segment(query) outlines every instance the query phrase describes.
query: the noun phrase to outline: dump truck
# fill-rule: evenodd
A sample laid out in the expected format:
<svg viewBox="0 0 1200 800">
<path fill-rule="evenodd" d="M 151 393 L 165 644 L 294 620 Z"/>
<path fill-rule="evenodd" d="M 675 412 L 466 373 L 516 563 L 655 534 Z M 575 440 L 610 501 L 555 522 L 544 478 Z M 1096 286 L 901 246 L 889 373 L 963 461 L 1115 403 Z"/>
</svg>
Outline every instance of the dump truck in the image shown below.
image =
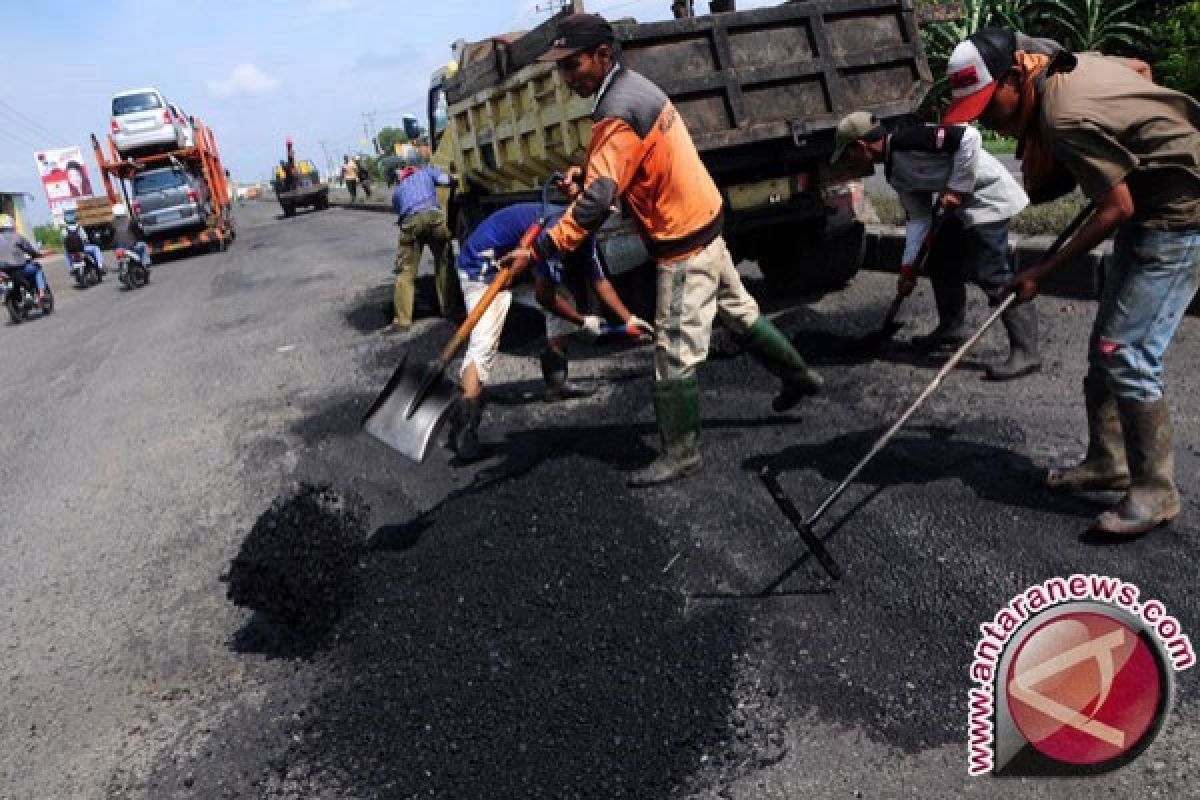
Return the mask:
<svg viewBox="0 0 1200 800">
<path fill-rule="evenodd" d="M 286 158 L 275 168 L 272 186 L 285 217 L 294 216 L 298 207 L 310 207 L 320 211 L 328 208 L 329 185 L 322 181 L 315 165 L 311 160 L 296 160 L 292 138 L 286 141 Z"/>
<path fill-rule="evenodd" d="M 135 158 L 121 157 L 110 134 L 107 138 L 107 151 L 94 134 L 90 137 L 109 201 L 115 205 L 122 197 L 129 214 L 130 233 L 146 241 L 153 256 L 195 249 L 225 250 L 237 236 L 230 198 L 229 176 L 220 159 L 215 136 L 199 118 L 191 117 L 194 136 L 193 146 Z M 132 184 L 138 176 L 166 170 L 167 168 L 187 173 L 189 186 L 196 185 L 203 193 L 187 189 L 189 199 L 196 201 L 201 211 L 194 226 L 186 230 L 174 229 L 158 234 L 149 233 L 141 217 L 141 205 L 131 196 Z"/>
<path fill-rule="evenodd" d="M 915 114 L 933 83 L 922 45 L 912 0 L 823 0 L 642 23 L 629 19 L 613 20 L 623 63 L 646 76 L 666 92 L 685 121 L 702 158 L 723 195 L 726 207 L 725 237 L 735 257 L 757 261 L 770 287 L 777 290 L 832 288 L 844 284 L 859 268 L 865 251 L 865 226 L 857 214 L 862 198 L 862 183 L 836 182 L 828 169 L 837 121 L 849 111 L 867 108 L 888 124 Z M 553 65 L 536 61 L 556 37 L 558 21 L 582 8 L 581 0 L 531 31 L 454 45 L 455 60 L 432 76 L 427 109 L 436 163 L 457 175 L 449 210 L 456 232 L 462 234 L 497 207 L 532 198 L 547 175 L 583 161 L 591 129 L 592 100 L 573 96 Z M 643 263 L 648 257 L 630 218 L 614 214 L 597 237 L 609 271 L 618 273 Z"/>
</svg>

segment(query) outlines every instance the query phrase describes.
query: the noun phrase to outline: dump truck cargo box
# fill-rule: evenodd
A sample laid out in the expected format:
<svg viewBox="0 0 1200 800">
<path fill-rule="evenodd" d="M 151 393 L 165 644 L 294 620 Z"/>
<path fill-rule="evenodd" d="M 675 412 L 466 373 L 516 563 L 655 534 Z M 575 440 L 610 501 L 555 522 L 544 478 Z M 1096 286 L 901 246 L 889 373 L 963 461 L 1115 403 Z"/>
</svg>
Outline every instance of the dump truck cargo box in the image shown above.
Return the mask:
<svg viewBox="0 0 1200 800">
<path fill-rule="evenodd" d="M 836 120 L 850 111 L 867 108 L 886 120 L 914 113 L 933 82 L 919 39 L 916 14 L 910 0 L 827 0 L 784 4 L 776 7 L 647 23 L 619 20 L 614 23 L 625 64 L 645 75 L 665 91 L 681 113 L 700 152 L 713 173 L 750 169 L 757 174 L 771 161 L 779 175 L 789 172 L 788 162 L 830 154 Z M 547 169 L 577 158 L 590 130 L 590 102 L 571 96 L 550 65 L 535 61 L 554 38 L 558 17 L 510 42 L 499 39 L 481 45 L 446 88 L 451 117 L 469 168 L 478 168 L 484 185 L 529 173 L 524 189 Z"/>
</svg>

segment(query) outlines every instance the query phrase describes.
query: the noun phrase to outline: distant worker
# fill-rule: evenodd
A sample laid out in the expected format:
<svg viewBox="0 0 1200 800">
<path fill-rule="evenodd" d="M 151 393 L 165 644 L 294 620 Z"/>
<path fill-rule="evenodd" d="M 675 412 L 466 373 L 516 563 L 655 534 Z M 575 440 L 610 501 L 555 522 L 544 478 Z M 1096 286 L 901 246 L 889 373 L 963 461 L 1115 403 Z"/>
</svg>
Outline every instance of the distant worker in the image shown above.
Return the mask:
<svg viewBox="0 0 1200 800">
<path fill-rule="evenodd" d="M 1095 204 L 1095 212 L 1056 255 L 1019 272 L 1009 286 L 1022 303 L 1036 296 L 1044 279 L 1116 234 L 1087 351 L 1088 367 L 1083 386 L 1089 441 L 1083 463 L 1046 473 L 1047 485 L 1064 490 L 1125 490 L 1124 499 L 1096 519 L 1095 529 L 1109 534 L 1139 535 L 1176 518 L 1183 510 L 1177 486 L 1169 407 L 1164 395 L 1165 352 L 1200 284 L 1200 103 L 1185 94 L 1152 83 L 1143 63 L 1091 53 L 1073 53 L 1004 28 L 984 28 L 957 45 L 946 65 L 953 98 L 945 117 L 952 123 L 973 120 L 1019 140 L 1026 191 L 1038 201 L 1077 187 Z"/>
<path fill-rule="evenodd" d="M 634 338 L 649 337 L 652 331 L 649 324 L 630 313 L 602 270 L 593 239 L 589 239 L 572 254 L 538 263 L 534 270 L 535 296 L 545 312 L 547 345 L 540 357 L 546 400 L 553 401 L 588 395 L 592 392 L 568 381 L 567 338 L 578 329 L 595 338 L 604 332 L 604 320 L 600 316 L 580 313 L 565 287 L 566 271 L 586 278 L 597 297 L 612 315 L 623 322 L 620 333 Z M 483 387 L 489 380 L 498 350 L 502 329 L 512 302 L 512 291 L 504 290 L 493 301 L 472 332 L 463 361 L 461 380 L 463 397 L 461 418 L 452 434 L 451 441 L 460 459 L 471 462 L 482 455 L 477 436 L 483 410 Z M 488 216 L 462 245 L 457 268 L 468 312 L 473 310 L 497 275 L 496 261 L 517 247 L 523 234 L 541 217 L 542 203 L 534 202 L 511 205 Z M 548 220 L 557 221 L 566 210 L 560 206 L 550 206 Z"/>
<path fill-rule="evenodd" d="M 40 264 L 34 260 L 42 255 L 37 247 L 15 229 L 15 224 L 11 215 L 0 212 L 0 269 L 12 270 L 15 278 L 26 282 L 29 287 L 36 292 L 39 302 L 45 300 L 47 284 L 44 272 Z"/>
<path fill-rule="evenodd" d="M 611 25 L 597 14 L 574 14 L 560 21 L 557 39 L 542 59 L 555 61 L 566 84 L 580 97 L 596 96 L 585 172 L 574 166 L 560 188 L 573 200 L 566 214 L 529 249 L 514 250 L 504 261 L 513 266 L 555 258 L 576 249 L 601 227 L 620 197 L 638 224 L 657 265 L 654 407 L 664 451 L 653 463 L 629 477 L 630 486 L 650 486 L 681 478 L 701 469 L 699 386 L 695 369 L 707 358 L 714 316 L 741 338 L 749 352 L 783 383 L 772 407 L 782 413 L 822 386 L 822 378 L 809 368 L 787 337 L 760 312 L 758 305 L 744 287 L 723 238 L 723 200 L 701 160 L 682 119 L 665 94 L 643 76 L 619 64 L 614 49 L 615 37 Z"/>
<path fill-rule="evenodd" d="M 843 161 L 862 171 L 872 170 L 875 164 L 884 164 L 887 181 L 895 189 L 907 216 L 906 237 L 897 292 L 901 296 L 911 293 L 917 281 L 914 262 L 932 226 L 935 194 L 940 196 L 941 213 L 946 215 L 928 256 L 929 271 L 938 317 L 937 327 L 927 335 L 914 337 L 913 343 L 925 351 L 957 347 L 972 333 L 966 322 L 966 280 L 980 286 L 992 306 L 998 304 L 1014 271 L 1008 244 L 1010 219 L 1029 205 L 1029 199 L 1010 171 L 982 147 L 982 135 L 969 125 L 909 125 L 890 134 L 872 113 L 860 110 L 842 118 L 836 130 L 833 163 Z M 1011 380 L 1040 370 L 1037 314 L 1033 303 L 1011 306 L 1001 317 L 1009 338 L 1010 352 L 1006 363 L 988 366 L 986 376 L 993 380 Z"/>
<path fill-rule="evenodd" d="M 393 332 L 407 332 L 413 323 L 416 278 L 422 253 L 427 246 L 435 261 L 435 283 L 439 312 L 443 317 L 454 318 L 462 315 L 462 296 L 454 273 L 449 262 L 451 235 L 437 197 L 436 186 L 450 186 L 451 177 L 432 165 L 418 167 L 404 167 L 390 199 L 400 227 L 395 260 L 394 318 L 389 330 Z"/>
<path fill-rule="evenodd" d="M 69 209 L 64 212 L 63 247 L 66 254 L 79 253 L 84 253 L 92 258 L 98 269 L 105 273 L 103 255 L 100 247 L 91 243 L 85 228 L 77 222 L 77 210 Z"/>
<path fill-rule="evenodd" d="M 356 203 L 358 182 L 358 171 L 357 164 L 352 162 L 349 155 L 345 155 L 341 174 L 343 181 L 350 196 L 350 203 Z"/>
<path fill-rule="evenodd" d="M 360 186 L 363 191 L 366 198 L 369 199 L 371 195 L 370 176 L 368 167 L 362 158 L 357 158 L 355 162 Z"/>
</svg>

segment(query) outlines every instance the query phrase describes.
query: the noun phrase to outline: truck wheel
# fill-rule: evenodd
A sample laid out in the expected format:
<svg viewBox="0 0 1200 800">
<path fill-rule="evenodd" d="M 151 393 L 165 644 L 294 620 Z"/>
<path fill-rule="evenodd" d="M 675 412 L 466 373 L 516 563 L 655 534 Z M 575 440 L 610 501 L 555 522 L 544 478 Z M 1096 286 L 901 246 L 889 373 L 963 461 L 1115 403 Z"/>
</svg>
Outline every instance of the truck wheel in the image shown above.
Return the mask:
<svg viewBox="0 0 1200 800">
<path fill-rule="evenodd" d="M 774 246 L 760 255 L 758 263 L 768 288 L 773 294 L 785 294 L 839 290 L 852 279 L 861 266 L 864 258 L 866 241 L 865 224 L 856 220 L 841 230 L 808 237 L 781 236 L 787 243 Z"/>
<path fill-rule="evenodd" d="M 317 199 L 314 207 L 318 210 L 326 210 L 329 206 L 328 196 L 322 193 Z"/>
<path fill-rule="evenodd" d="M 289 218 L 295 215 L 295 206 L 289 203 L 287 204 L 282 204 L 282 208 L 284 216 Z"/>
</svg>

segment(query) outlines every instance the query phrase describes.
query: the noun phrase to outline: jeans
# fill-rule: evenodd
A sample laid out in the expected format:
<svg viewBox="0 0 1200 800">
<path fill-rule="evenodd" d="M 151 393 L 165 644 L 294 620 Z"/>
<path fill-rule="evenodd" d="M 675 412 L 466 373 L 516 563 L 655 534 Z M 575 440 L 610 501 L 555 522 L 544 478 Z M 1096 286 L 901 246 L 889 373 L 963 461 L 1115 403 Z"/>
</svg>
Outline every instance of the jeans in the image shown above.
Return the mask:
<svg viewBox="0 0 1200 800">
<path fill-rule="evenodd" d="M 1117 398 L 1143 402 L 1157 401 L 1163 394 L 1163 357 L 1172 337 L 1200 284 L 1200 229 L 1182 232 L 1154 230 L 1128 223 L 1118 230 L 1112 255 L 1105 265 L 1104 286 L 1089 344 L 1089 368 L 1103 376 Z"/>
<path fill-rule="evenodd" d="M 1009 219 L 964 227 L 959 217 L 951 215 L 943 224 L 930 252 L 928 273 L 932 282 L 959 285 L 969 281 L 980 287 L 993 306 L 1001 300 L 1001 291 L 1014 272 L 1008 249 Z"/>
<path fill-rule="evenodd" d="M 84 246 L 85 253 L 91 255 L 97 266 L 102 269 L 104 268 L 103 254 L 99 246 L 92 244 L 88 244 Z"/>
<path fill-rule="evenodd" d="M 38 291 L 42 291 L 46 289 L 47 285 L 43 269 L 40 264 L 34 261 L 30 261 L 21 269 L 21 275 L 28 281 L 32 281 Z"/>
</svg>

